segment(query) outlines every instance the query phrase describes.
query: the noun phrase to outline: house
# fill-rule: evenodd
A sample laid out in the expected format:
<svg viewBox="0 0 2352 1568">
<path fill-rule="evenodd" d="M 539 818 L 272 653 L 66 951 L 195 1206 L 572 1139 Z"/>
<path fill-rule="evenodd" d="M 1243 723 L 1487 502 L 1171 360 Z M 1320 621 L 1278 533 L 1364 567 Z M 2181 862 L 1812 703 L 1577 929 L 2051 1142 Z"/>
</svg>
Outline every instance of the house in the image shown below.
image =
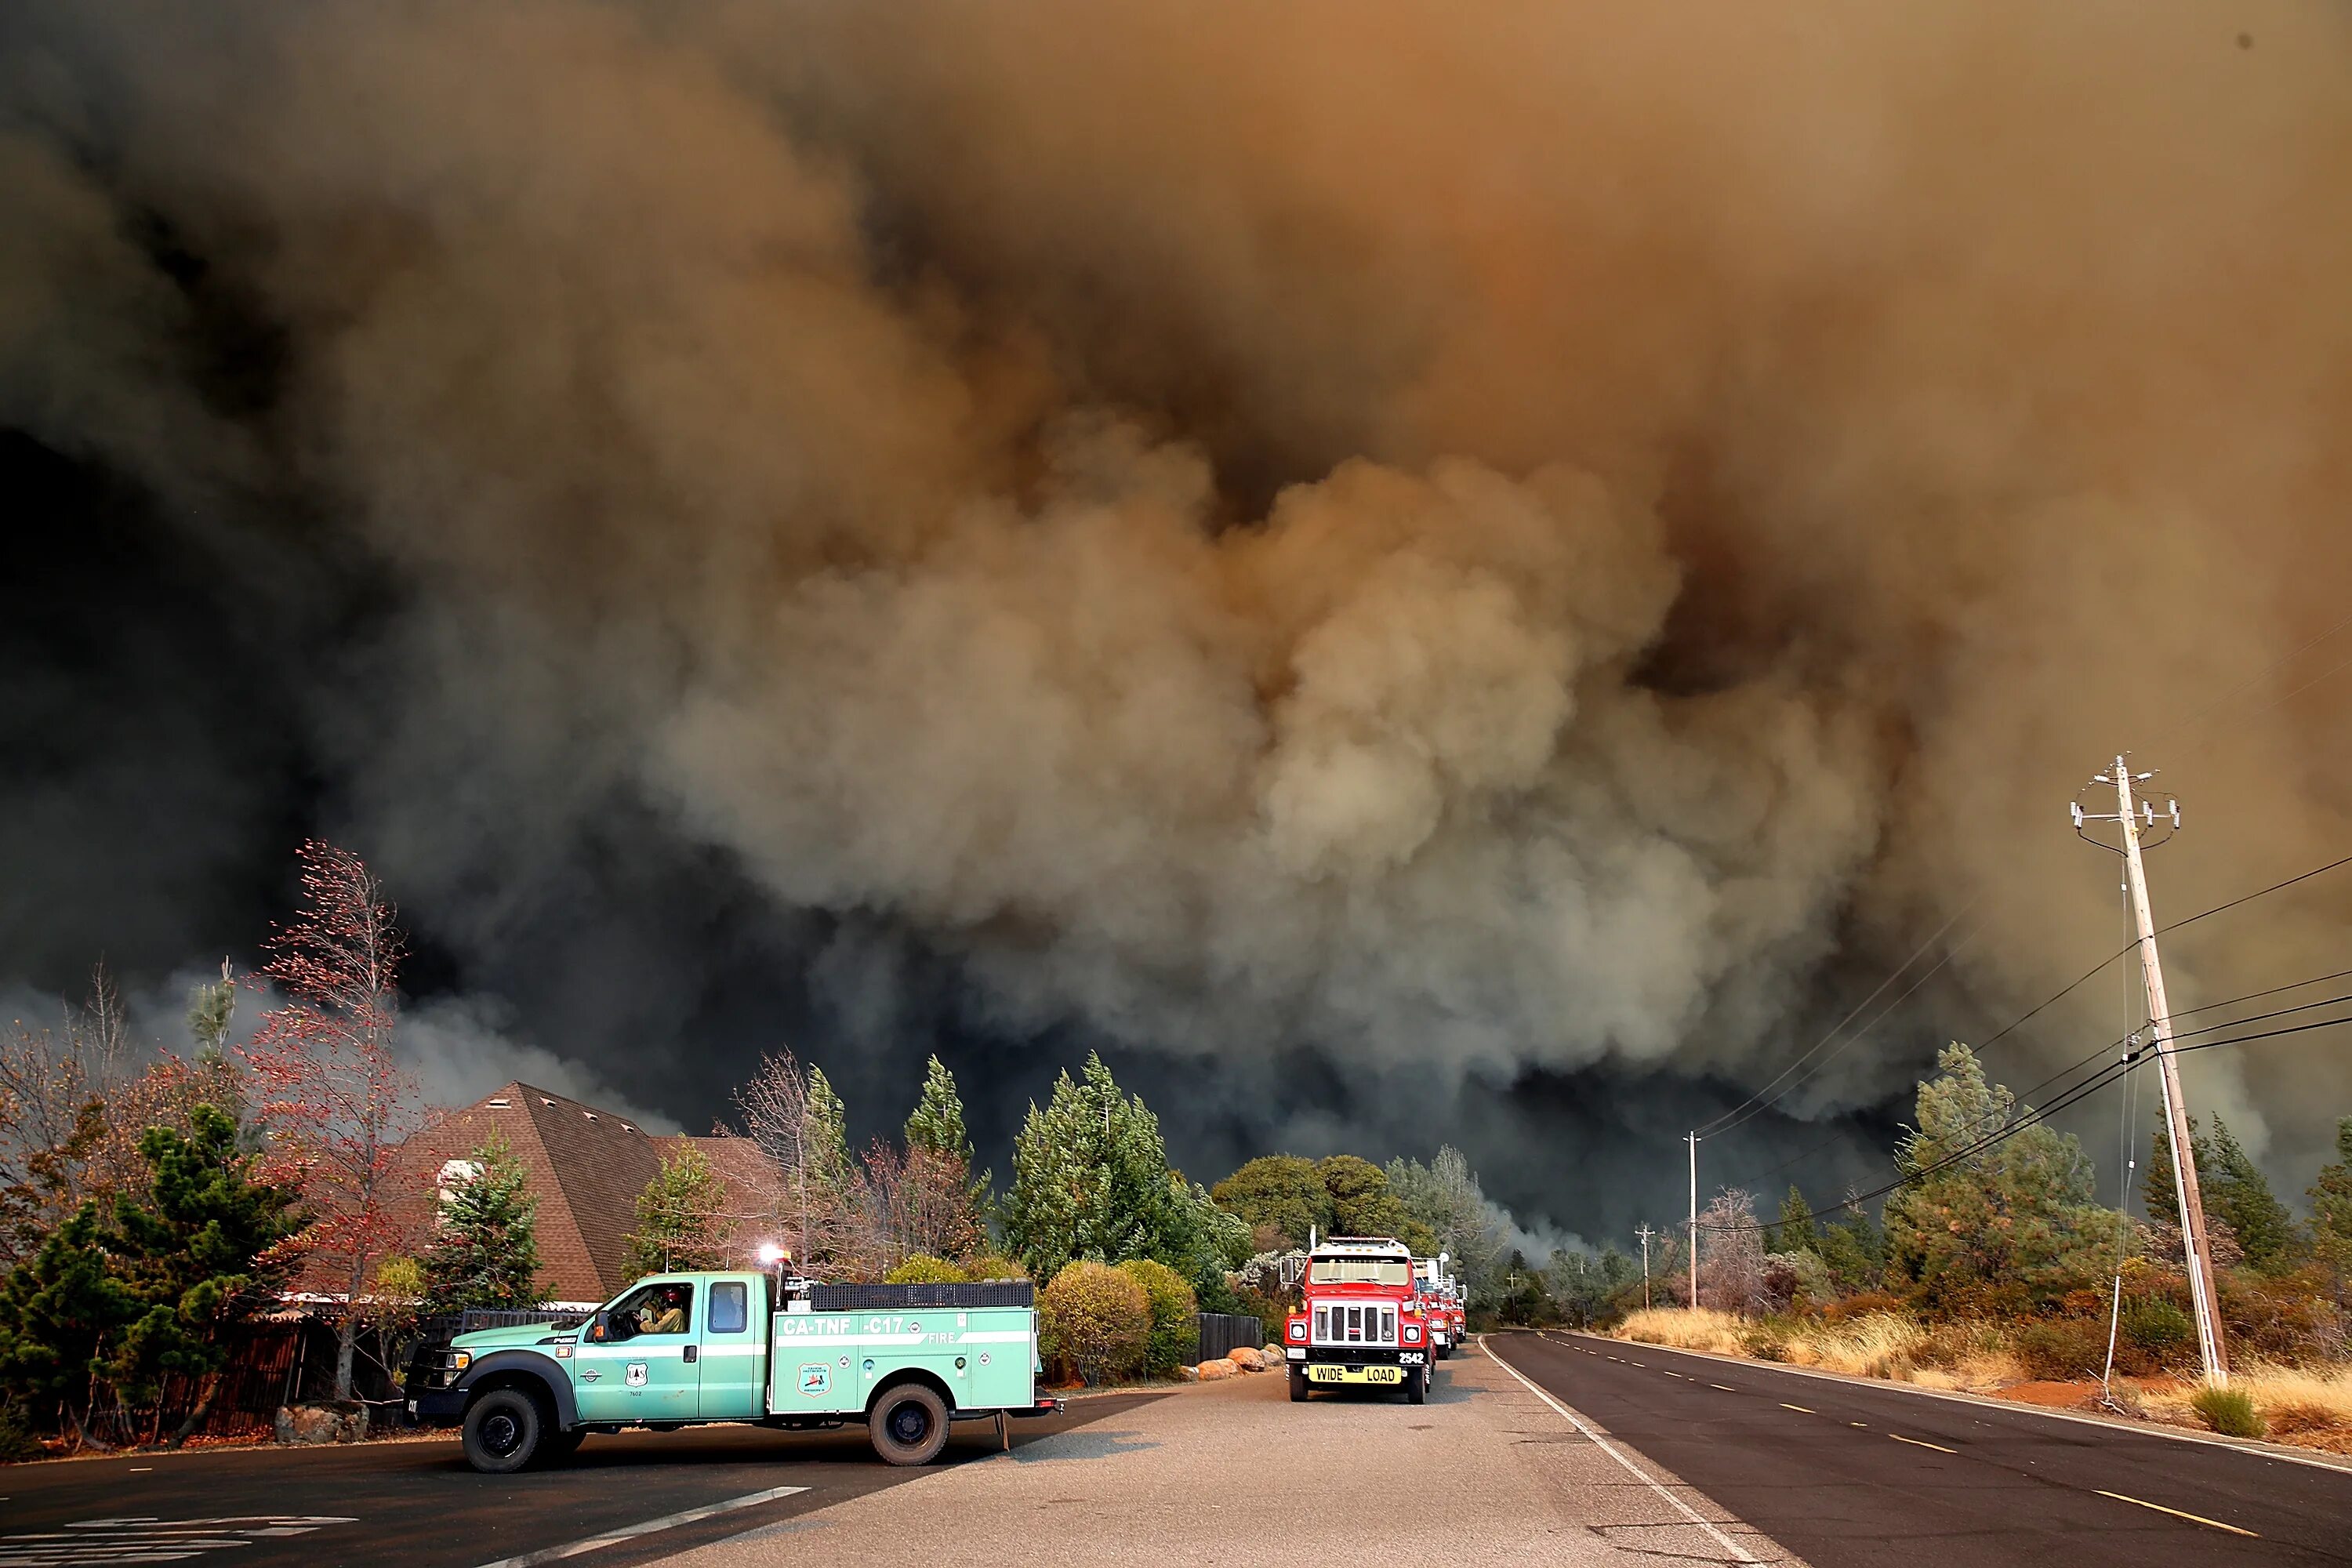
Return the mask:
<svg viewBox="0 0 2352 1568">
<path fill-rule="evenodd" d="M 543 1287 L 553 1305 L 585 1308 L 609 1300 L 633 1277 L 625 1266 L 627 1237 L 635 1227 L 637 1199 L 667 1159 L 689 1144 L 699 1148 L 726 1183 L 732 1216 L 747 1254 L 762 1239 L 757 1216 L 774 1212 L 774 1179 L 766 1162 L 749 1140 L 738 1137 L 650 1134 L 625 1117 L 516 1081 L 445 1116 L 415 1141 L 415 1165 L 433 1184 L 419 1194 L 419 1203 L 468 1170 L 470 1154 L 498 1134 L 511 1147 L 539 1203 L 537 1230 Z"/>
</svg>

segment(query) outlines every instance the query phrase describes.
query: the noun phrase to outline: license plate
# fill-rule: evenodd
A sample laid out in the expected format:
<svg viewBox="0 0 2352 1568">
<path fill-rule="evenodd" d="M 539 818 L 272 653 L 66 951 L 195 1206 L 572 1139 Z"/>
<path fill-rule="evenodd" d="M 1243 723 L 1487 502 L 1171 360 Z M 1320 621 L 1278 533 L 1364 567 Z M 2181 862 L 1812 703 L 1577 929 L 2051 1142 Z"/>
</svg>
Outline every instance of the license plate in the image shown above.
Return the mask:
<svg viewBox="0 0 2352 1568">
<path fill-rule="evenodd" d="M 1349 1366 L 1318 1363 L 1306 1368 L 1309 1382 L 1324 1384 L 1398 1384 L 1404 1379 L 1402 1367 L 1388 1365 Z"/>
</svg>

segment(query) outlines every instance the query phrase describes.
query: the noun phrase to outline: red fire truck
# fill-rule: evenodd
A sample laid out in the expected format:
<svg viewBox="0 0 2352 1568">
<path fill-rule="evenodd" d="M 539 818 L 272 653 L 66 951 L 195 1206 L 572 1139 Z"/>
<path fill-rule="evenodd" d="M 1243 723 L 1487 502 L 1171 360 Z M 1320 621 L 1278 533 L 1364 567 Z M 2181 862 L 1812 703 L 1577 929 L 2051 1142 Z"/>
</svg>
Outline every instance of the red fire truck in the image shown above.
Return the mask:
<svg viewBox="0 0 2352 1568">
<path fill-rule="evenodd" d="M 1429 1381 L 1429 1332 L 1413 1277 L 1413 1260 L 1408 1247 L 1391 1237 L 1333 1237 L 1312 1247 L 1303 1286 L 1303 1308 L 1286 1320 L 1286 1344 L 1291 1400 L 1305 1401 L 1313 1387 L 1364 1386 L 1402 1387 L 1409 1404 L 1424 1403 Z"/>
<path fill-rule="evenodd" d="M 1459 1307 L 1454 1280 L 1444 1272 L 1451 1256 L 1442 1252 L 1435 1258 L 1413 1259 L 1416 1294 L 1421 1306 L 1431 1352 L 1436 1360 L 1448 1359 L 1454 1348 L 1460 1343 L 1464 1325 Z"/>
</svg>

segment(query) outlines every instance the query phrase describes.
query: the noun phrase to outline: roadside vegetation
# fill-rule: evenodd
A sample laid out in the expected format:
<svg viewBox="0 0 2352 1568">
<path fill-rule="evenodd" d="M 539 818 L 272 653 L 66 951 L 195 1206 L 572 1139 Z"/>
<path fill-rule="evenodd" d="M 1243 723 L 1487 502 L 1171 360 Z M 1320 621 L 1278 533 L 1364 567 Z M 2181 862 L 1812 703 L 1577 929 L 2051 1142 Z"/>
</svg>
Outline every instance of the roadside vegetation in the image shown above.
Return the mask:
<svg viewBox="0 0 2352 1568">
<path fill-rule="evenodd" d="M 1643 1308 L 1641 1281 L 1618 1255 L 1556 1259 L 1549 1279 L 1559 1316 L 1633 1340 L 1945 1388 L 2087 1405 L 2222 1432 L 2352 1452 L 2352 1118 L 2338 1125 L 2338 1159 L 2317 1173 L 2309 1223 L 2293 1217 L 2223 1123 L 2195 1133 L 2231 1370 L 2227 1390 L 2203 1386 L 2168 1148 L 2158 1134 L 2140 1195 L 2145 1220 L 2095 1203 L 2090 1163 L 2074 1139 L 2038 1123 L 2005 1088 L 1989 1082 L 1969 1047 L 1951 1045 L 1918 1094 L 1915 1128 L 1898 1152 L 1907 1182 L 1888 1197 L 1879 1217 L 1854 1205 L 1824 1224 L 1792 1187 L 1771 1222 L 1759 1222 L 1751 1194 L 1727 1189 L 1702 1212 L 1697 1307 L 1688 1303 L 1687 1255 L 1670 1232 L 1653 1244 L 1652 1308 Z M 2014 1134 L 1970 1154 L 1990 1132 L 2015 1128 Z"/>
<path fill-rule="evenodd" d="M 300 850 L 299 908 L 266 942 L 263 968 L 195 989 L 182 1045 L 131 1040 L 113 984 L 100 971 L 89 1004 L 46 1030 L 18 1023 L 0 1041 L 0 1458 L 199 1440 L 225 1373 L 263 1328 L 309 1321 L 332 1335 L 331 1365 L 316 1394 L 348 1414 L 389 1409 L 409 1348 L 469 1310 L 530 1310 L 545 1301 L 536 1194 L 516 1152 L 494 1136 L 461 1160 L 422 1159 L 418 1135 L 440 1124 L 398 1049 L 404 943 L 391 897 L 355 854 L 316 841 Z M 1211 1189 L 1171 1166 L 1157 1116 L 1094 1056 L 1027 1110 L 1003 1184 L 976 1161 L 953 1073 L 933 1058 L 898 1135 L 852 1143 L 849 1109 L 820 1066 L 775 1052 L 734 1092 L 734 1128 L 751 1157 L 721 1163 L 691 1143 L 668 1155 L 635 1203 L 626 1256 L 633 1270 L 743 1267 L 763 1241 L 783 1245 L 800 1271 L 832 1281 L 1034 1281 L 1050 1379 L 1101 1385 L 1175 1377 L 1196 1351 L 1195 1312 L 1256 1315 L 1276 1342 L 1293 1300 L 1284 1265 L 1315 1234 L 1397 1235 L 1425 1255 L 1445 1250 L 1484 1321 L 1536 1321 L 1556 1313 L 1545 1275 L 1507 1246 L 1511 1226 L 1459 1151 L 1442 1149 L 1430 1163 L 1271 1154 L 1249 1160 Z M 241 1034 L 237 1004 L 249 993 L 265 1009 Z"/>
</svg>

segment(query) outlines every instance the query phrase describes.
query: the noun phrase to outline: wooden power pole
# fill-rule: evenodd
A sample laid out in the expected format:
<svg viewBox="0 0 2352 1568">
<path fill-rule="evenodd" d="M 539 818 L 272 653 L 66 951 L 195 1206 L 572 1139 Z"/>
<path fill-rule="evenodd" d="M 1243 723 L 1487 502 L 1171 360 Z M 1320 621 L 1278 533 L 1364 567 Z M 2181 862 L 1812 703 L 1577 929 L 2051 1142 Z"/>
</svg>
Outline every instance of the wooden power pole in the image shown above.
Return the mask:
<svg viewBox="0 0 2352 1568">
<path fill-rule="evenodd" d="M 2168 803 L 2167 817 L 2161 819 L 2151 804 L 2135 801 L 2134 785 L 2153 774 L 2132 775 L 2122 754 L 2116 756 L 2111 775 L 2095 775 L 2092 783 L 2114 784 L 2118 809 L 2115 816 L 2084 814 L 2079 805 L 2074 808 L 2078 832 L 2084 821 L 2116 821 L 2120 826 L 2127 889 L 2137 936 L 2137 944 L 2154 1038 L 2187 1266 L 2205 1378 L 2216 1385 L 2226 1385 L 2228 1372 L 2226 1345 L 2220 1320 L 2210 1252 L 2186 1105 L 2179 1074 L 2169 1016 L 2142 858 L 2142 830 L 2166 819 L 2179 827 L 2178 802 Z"/>
</svg>

